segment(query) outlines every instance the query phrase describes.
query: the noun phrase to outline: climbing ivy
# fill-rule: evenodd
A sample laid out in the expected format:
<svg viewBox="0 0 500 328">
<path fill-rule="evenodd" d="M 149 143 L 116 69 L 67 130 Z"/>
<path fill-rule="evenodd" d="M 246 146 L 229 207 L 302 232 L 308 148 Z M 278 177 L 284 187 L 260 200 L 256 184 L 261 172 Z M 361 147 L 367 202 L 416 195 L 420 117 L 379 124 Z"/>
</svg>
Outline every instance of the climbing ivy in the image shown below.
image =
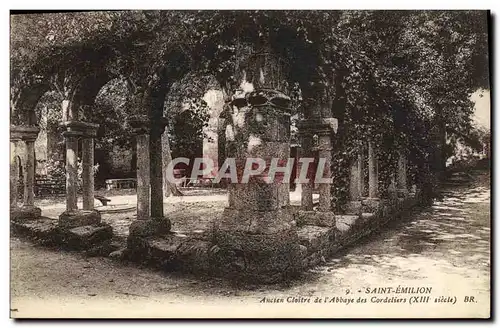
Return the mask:
<svg viewBox="0 0 500 328">
<path fill-rule="evenodd" d="M 109 75 L 121 75 L 129 82 L 136 97 L 160 95 L 175 89 L 174 82 L 192 71 L 198 76 L 212 76 L 227 96 L 240 86 L 238 76 L 250 48 L 259 49 L 265 45 L 282 58 L 289 69 L 285 75 L 294 99 L 328 97 L 331 104 L 331 115 L 339 119 L 339 133 L 334 139 L 334 175 L 345 180 L 350 162 L 364 140 L 370 139 L 377 145 L 380 159 L 382 184 L 387 185 L 389 173 L 393 169 L 396 151 L 406 148 L 412 169 L 417 177 L 445 169 L 443 163 L 450 154 L 445 135 L 453 143 L 471 143 L 474 131 L 471 120 L 473 109 L 470 95 L 479 88 L 489 89 L 487 15 L 486 11 L 251 11 L 127 11 L 25 15 L 13 15 L 11 34 L 11 78 L 15 87 L 36 75 L 47 77 L 60 90 L 72 91 L 81 80 L 81 74 L 94 74 L 104 69 Z M 347 183 L 343 181 L 334 187 L 336 200 L 345 199 Z M 174 92 L 173 103 L 186 98 Z M 295 108 L 309 109 L 298 104 Z"/>
</svg>

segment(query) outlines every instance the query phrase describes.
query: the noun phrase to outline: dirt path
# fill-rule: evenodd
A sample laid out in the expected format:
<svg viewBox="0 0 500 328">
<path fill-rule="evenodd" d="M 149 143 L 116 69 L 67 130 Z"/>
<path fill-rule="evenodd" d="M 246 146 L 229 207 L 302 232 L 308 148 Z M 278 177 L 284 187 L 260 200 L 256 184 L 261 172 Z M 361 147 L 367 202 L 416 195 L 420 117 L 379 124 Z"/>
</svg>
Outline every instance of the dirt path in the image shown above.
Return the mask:
<svg viewBox="0 0 500 328">
<path fill-rule="evenodd" d="M 446 191 L 444 199 L 422 213 L 411 215 L 352 247 L 323 265 L 311 270 L 299 280 L 286 285 L 260 286 L 238 286 L 213 278 L 202 279 L 179 274 L 165 273 L 118 263 L 106 258 L 86 258 L 77 253 L 59 252 L 34 246 L 27 242 L 11 238 L 11 314 L 15 317 L 244 317 L 252 316 L 263 317 L 445 317 L 484 317 L 489 315 L 490 225 L 489 204 L 490 200 L 489 179 L 482 176 L 475 184 Z M 432 287 L 431 304 L 398 304 L 376 303 L 371 298 L 410 296 L 400 294 L 382 295 L 367 295 L 367 288 L 388 287 Z M 367 304 L 312 304 L 315 297 L 367 298 Z M 456 297 L 457 304 L 433 302 L 438 297 Z M 284 304 L 262 303 L 263 298 L 270 300 L 283 298 Z M 474 302 L 464 303 L 464 296 L 475 296 Z M 296 303 L 309 298 L 309 303 Z"/>
</svg>

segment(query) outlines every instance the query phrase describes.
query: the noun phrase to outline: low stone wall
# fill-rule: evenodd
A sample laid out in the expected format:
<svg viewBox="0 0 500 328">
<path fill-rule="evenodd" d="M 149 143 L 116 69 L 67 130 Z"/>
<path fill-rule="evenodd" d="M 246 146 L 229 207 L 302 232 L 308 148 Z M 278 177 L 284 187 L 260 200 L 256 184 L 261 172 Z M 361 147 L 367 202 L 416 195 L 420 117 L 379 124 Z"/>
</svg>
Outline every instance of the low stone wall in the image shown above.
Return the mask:
<svg viewBox="0 0 500 328">
<path fill-rule="evenodd" d="M 122 247 L 124 241 L 114 237 L 112 228 L 109 224 L 103 223 L 73 227 L 67 227 L 61 226 L 57 220 L 51 218 L 43 217 L 36 219 L 23 219 L 18 217 L 11 219 L 11 231 L 13 235 L 24 237 L 40 245 L 57 247 L 58 249 L 82 251 L 94 255 L 106 256 Z"/>
<path fill-rule="evenodd" d="M 331 256 L 345 247 L 351 245 L 359 239 L 364 237 L 379 229 L 392 220 L 397 218 L 413 207 L 420 203 L 420 198 L 416 195 L 405 198 L 400 198 L 392 200 L 381 200 L 378 205 L 369 204 L 369 206 L 364 206 L 361 215 L 335 215 L 333 220 L 330 222 L 323 220 L 318 220 L 317 215 L 310 215 L 306 212 L 300 212 L 297 214 L 298 218 L 300 243 L 307 248 L 307 255 L 303 261 L 303 268 L 305 269 L 319 264 L 325 261 L 327 257 Z"/>
<path fill-rule="evenodd" d="M 255 283 L 270 283 L 290 279 L 304 271 L 325 261 L 328 257 L 381 227 L 389 221 L 396 218 L 419 203 L 419 197 L 415 195 L 402 199 L 386 200 L 365 202 L 360 215 L 336 215 L 326 212 L 292 210 L 295 219 L 297 237 L 293 244 L 286 249 L 272 250 L 273 257 L 267 257 L 265 252 L 255 253 L 253 258 L 248 258 L 248 252 L 252 246 L 235 243 L 239 248 L 229 249 L 216 243 L 218 232 L 215 225 L 210 231 L 195 231 L 188 233 L 171 232 L 161 236 L 147 237 L 131 234 L 126 240 L 114 238 L 111 225 L 100 223 L 72 228 L 61 226 L 57 220 L 42 217 L 36 220 L 11 219 L 11 227 L 14 234 L 24 236 L 45 245 L 53 245 L 64 249 L 79 250 L 92 255 L 109 256 L 129 261 L 138 262 L 167 271 L 178 271 L 207 276 L 219 276 L 228 279 L 251 281 Z M 292 255 L 298 258 L 293 259 L 296 264 L 293 268 L 287 267 L 280 267 L 280 263 L 289 263 Z M 272 237 L 269 242 L 269 249 L 273 249 Z M 259 249 L 267 249 L 260 244 Z M 280 257 L 287 258 L 280 262 Z"/>
</svg>

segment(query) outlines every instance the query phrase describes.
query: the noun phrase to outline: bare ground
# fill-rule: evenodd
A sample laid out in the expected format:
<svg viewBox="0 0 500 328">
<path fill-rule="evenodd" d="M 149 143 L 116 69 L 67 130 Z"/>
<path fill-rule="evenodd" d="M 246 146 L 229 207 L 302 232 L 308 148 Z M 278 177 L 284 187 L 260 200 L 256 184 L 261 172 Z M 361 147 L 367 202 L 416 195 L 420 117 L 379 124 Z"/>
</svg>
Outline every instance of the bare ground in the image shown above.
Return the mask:
<svg viewBox="0 0 500 328">
<path fill-rule="evenodd" d="M 183 274 L 165 273 L 115 262 L 107 258 L 87 258 L 77 253 L 62 252 L 38 247 L 16 238 L 11 238 L 11 316 L 17 317 L 259 317 L 489 317 L 490 269 L 490 200 L 489 177 L 482 174 L 474 184 L 445 191 L 445 198 L 421 213 L 410 213 L 408 217 L 367 238 L 320 266 L 306 273 L 301 279 L 285 284 L 267 286 L 251 285 L 242 286 L 219 279 L 194 277 Z M 455 296 L 458 303 L 400 304 L 371 303 L 372 294 L 367 296 L 365 288 L 383 286 L 432 287 L 432 301 L 439 296 Z M 272 304 L 259 303 L 264 297 L 276 298 L 298 297 L 314 299 L 335 296 L 368 298 L 368 303 L 347 305 L 343 303 L 327 304 L 296 303 Z M 473 303 L 464 303 L 464 296 L 475 296 Z M 177 211 L 182 214 L 182 207 Z"/>
</svg>

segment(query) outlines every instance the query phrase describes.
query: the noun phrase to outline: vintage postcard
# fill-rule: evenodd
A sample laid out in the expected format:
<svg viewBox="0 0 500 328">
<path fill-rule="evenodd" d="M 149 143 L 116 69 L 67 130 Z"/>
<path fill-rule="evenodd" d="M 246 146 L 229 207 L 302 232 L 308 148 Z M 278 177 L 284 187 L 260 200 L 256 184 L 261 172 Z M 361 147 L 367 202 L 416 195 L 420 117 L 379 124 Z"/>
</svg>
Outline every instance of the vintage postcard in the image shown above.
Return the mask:
<svg viewBox="0 0 500 328">
<path fill-rule="evenodd" d="M 491 158 L 489 40 L 490 11 L 483 10 L 139 10 L 105 11 L 10 12 L 10 318 L 491 318 Z"/>
</svg>

